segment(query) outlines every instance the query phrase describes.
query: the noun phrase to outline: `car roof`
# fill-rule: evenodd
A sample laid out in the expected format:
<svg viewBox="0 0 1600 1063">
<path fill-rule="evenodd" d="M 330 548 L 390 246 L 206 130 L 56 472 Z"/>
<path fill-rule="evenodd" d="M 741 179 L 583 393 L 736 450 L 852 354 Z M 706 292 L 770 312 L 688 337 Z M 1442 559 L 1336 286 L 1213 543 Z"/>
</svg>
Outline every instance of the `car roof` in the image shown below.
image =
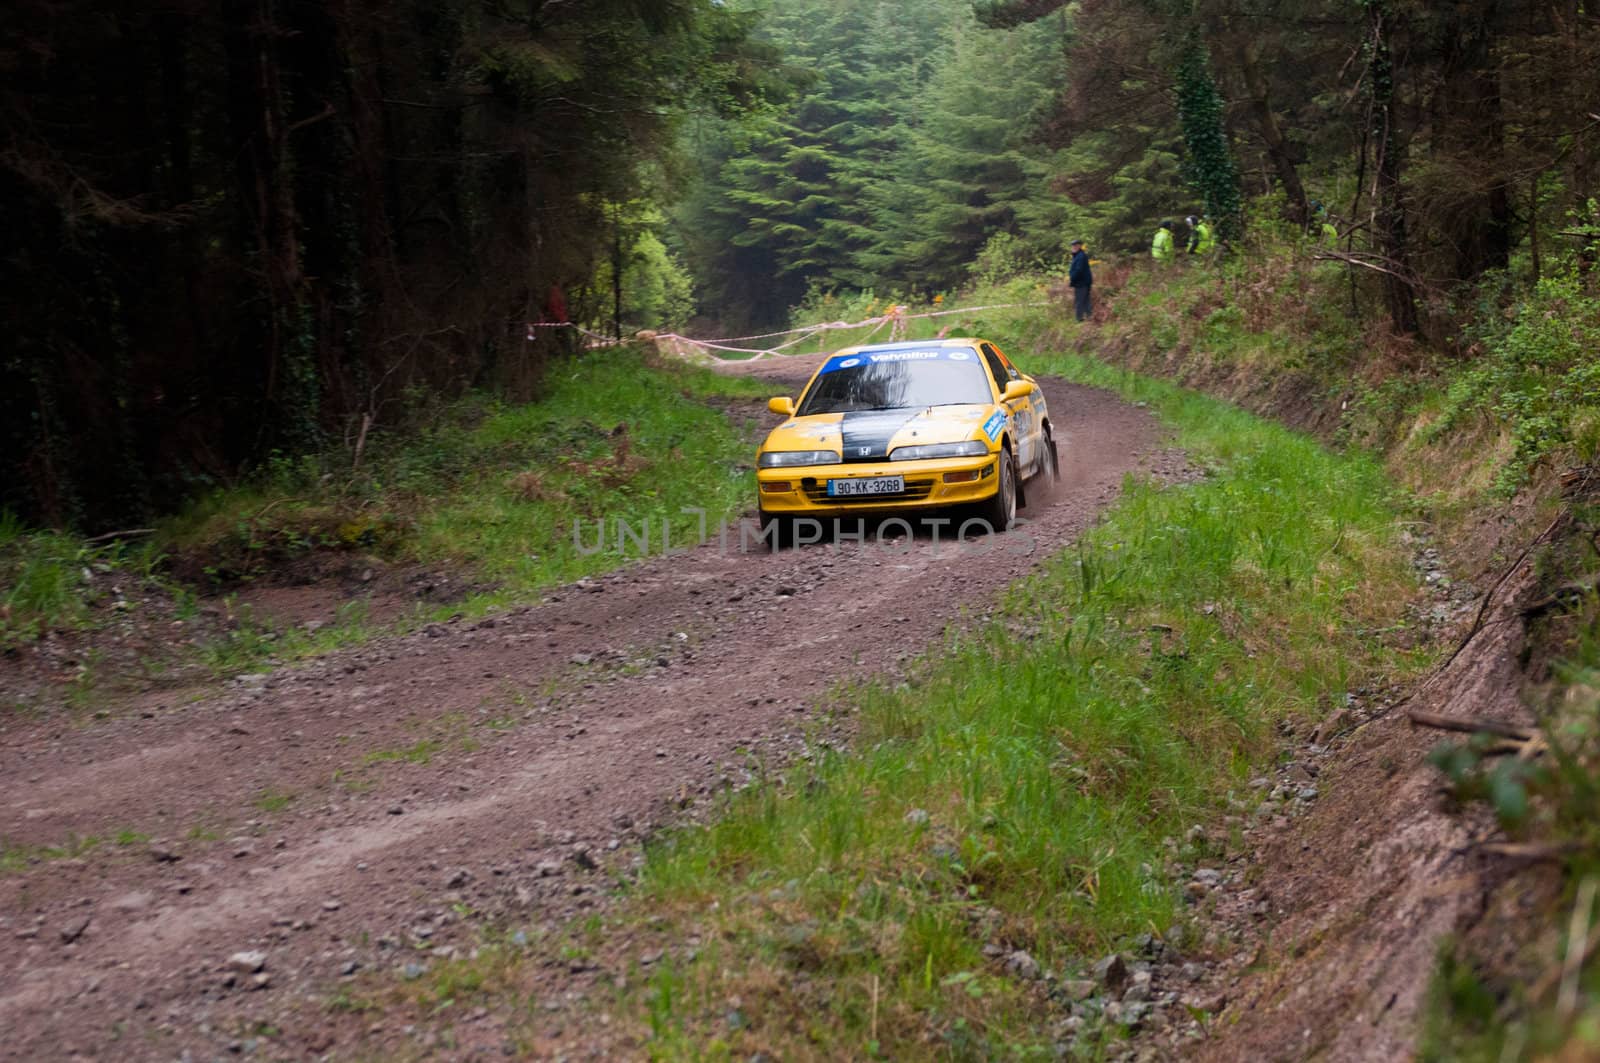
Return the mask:
<svg viewBox="0 0 1600 1063">
<path fill-rule="evenodd" d="M 852 347 L 842 348 L 831 353 L 830 357 L 839 355 L 898 350 L 973 347 L 988 341 L 973 337 L 950 337 L 950 338 L 861 345 Z"/>
</svg>

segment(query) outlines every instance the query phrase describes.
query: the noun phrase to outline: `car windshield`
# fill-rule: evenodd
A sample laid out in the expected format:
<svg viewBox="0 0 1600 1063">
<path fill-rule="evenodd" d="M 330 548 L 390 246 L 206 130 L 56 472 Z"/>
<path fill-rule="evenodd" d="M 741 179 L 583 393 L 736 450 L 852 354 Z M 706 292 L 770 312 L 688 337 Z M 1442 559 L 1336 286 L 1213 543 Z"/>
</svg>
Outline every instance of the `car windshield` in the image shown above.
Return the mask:
<svg viewBox="0 0 1600 1063">
<path fill-rule="evenodd" d="M 986 404 L 993 401 L 986 372 L 975 350 L 960 348 L 942 349 L 871 352 L 832 357 L 825 365 L 799 405 L 798 415 L 966 404 Z"/>
</svg>

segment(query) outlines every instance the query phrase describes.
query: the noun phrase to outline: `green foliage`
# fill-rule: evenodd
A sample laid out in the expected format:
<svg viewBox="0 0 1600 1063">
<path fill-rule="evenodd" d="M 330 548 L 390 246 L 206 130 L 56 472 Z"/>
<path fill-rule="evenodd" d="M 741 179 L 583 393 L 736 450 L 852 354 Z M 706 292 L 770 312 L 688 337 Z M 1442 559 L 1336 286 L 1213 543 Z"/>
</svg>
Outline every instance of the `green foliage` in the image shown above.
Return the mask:
<svg viewBox="0 0 1600 1063">
<path fill-rule="evenodd" d="M 1600 870 L 1600 823 L 1593 813 L 1600 801 L 1600 596 L 1570 592 L 1573 579 L 1593 575 L 1595 558 L 1589 536 L 1600 514 L 1592 504 L 1578 505 L 1571 514 L 1577 531 L 1543 548 L 1537 559 L 1545 587 L 1569 586 L 1566 609 L 1535 621 L 1528 642 L 1536 652 L 1554 657 L 1550 680 L 1531 692 L 1541 737 L 1551 748 L 1535 762 L 1507 754 L 1492 758 L 1487 737 L 1439 748 L 1430 759 L 1450 781 L 1459 799 L 1487 803 L 1512 836 L 1546 848 L 1559 863 L 1565 888 L 1556 903 L 1534 916 L 1550 925 L 1558 956 L 1584 958 L 1573 970 L 1574 1010 L 1567 1012 L 1549 992 L 1536 996 L 1526 970 L 1544 971 L 1551 962 L 1548 948 L 1534 946 L 1505 955 L 1495 943 L 1487 955 L 1466 941 L 1447 942 L 1441 952 L 1424 1021 L 1421 1058 L 1438 1061 L 1519 1058 L 1583 1058 L 1600 1042 L 1600 963 L 1570 936 L 1577 907 L 1594 903 L 1593 887 Z M 1580 913 L 1591 944 L 1599 911 Z M 1528 942 L 1542 942 L 1546 936 L 1529 932 Z"/>
<path fill-rule="evenodd" d="M 1592 461 L 1600 444 L 1600 311 L 1600 296 L 1576 268 L 1543 279 L 1506 315 L 1485 316 L 1474 330 L 1479 358 L 1451 381 L 1444 410 L 1429 431 L 1438 439 L 1475 414 L 1490 415 L 1509 425 L 1515 442 L 1514 454 L 1498 475 L 1497 486 L 1507 494 L 1517 489 L 1538 463 L 1558 450 L 1574 447 L 1583 461 Z"/>
<path fill-rule="evenodd" d="M 1453 309 L 1468 356 L 1456 360 L 1413 349 L 1407 365 L 1394 364 L 1350 310 L 1350 288 L 1367 280 L 1332 263 L 1312 261 L 1297 229 L 1257 226 L 1237 255 L 1218 268 L 1135 272 L 1118 293 L 1103 295 L 1109 311 L 1098 338 L 1142 362 L 1148 354 L 1187 346 L 1199 356 L 1188 360 L 1191 371 L 1210 361 L 1255 362 L 1281 373 L 1303 373 L 1302 392 L 1308 402 L 1323 397 L 1340 405 L 1339 441 L 1393 451 L 1394 468 L 1423 493 L 1463 487 L 1467 476 L 1446 484 L 1426 481 L 1432 468 L 1418 465 L 1419 456 L 1470 438 L 1483 466 L 1471 471 L 1472 492 L 1489 485 L 1504 498 L 1526 484 L 1534 470 L 1555 459 L 1590 465 L 1600 458 L 1600 297 L 1590 278 L 1569 262 L 1524 291 L 1508 274 L 1492 273 L 1460 295 Z M 1509 449 L 1484 447 L 1481 431 L 1507 436 Z"/>
<path fill-rule="evenodd" d="M 729 118 L 760 106 L 777 84 L 769 51 L 748 41 L 753 16 L 715 0 L 403 1 L 364 11 L 319 4 L 270 4 L 247 18 L 213 4 L 176 19 L 146 5 L 109 21 L 91 0 L 8 10 L 7 33 L 20 58 L 1 70 L 0 125 L 29 131 L 0 158 L 0 299 L 15 333 L 0 359 L 0 503 L 38 524 L 98 531 L 145 523 L 280 453 L 313 454 L 394 406 L 405 388 L 422 385 L 457 397 L 469 384 L 529 396 L 555 344 L 527 344 L 518 323 L 558 284 L 581 321 L 596 313 L 591 281 L 615 248 L 603 207 L 642 198 L 661 203 L 683 186 L 678 134 L 690 115 Z M 630 311 L 644 324 L 674 323 L 689 314 L 684 273 L 656 241 L 631 241 Z"/>
<path fill-rule="evenodd" d="M 991 235 L 970 265 L 969 272 L 973 280 L 982 285 L 995 285 L 1021 276 L 1039 273 L 1044 264 L 1027 243 L 1011 232 L 1002 230 Z"/>
<path fill-rule="evenodd" d="M 1438 964 L 1430 988 L 1418 1058 L 1426 1063 L 1456 1063 L 1467 1060 L 1481 1060 L 1485 1063 L 1504 1058 L 1498 1044 L 1491 1049 L 1479 1041 L 1494 1027 L 1499 994 L 1485 983 L 1480 972 L 1457 956 L 1457 943 L 1451 938 L 1440 943 Z"/>
<path fill-rule="evenodd" d="M 880 276 L 902 277 L 918 287 L 948 288 L 964 278 L 967 264 L 997 236 L 1008 236 L 1017 252 L 1035 261 L 1065 257 L 1060 200 L 1048 193 L 1047 180 L 1053 168 L 1053 153 L 1030 141 L 1041 114 L 1041 103 L 1060 91 L 1059 55 L 1064 41 L 1059 23 L 1043 23 L 1006 33 L 979 31 L 969 12 L 952 19 L 931 66 L 932 72 L 908 117 L 913 129 L 905 181 L 876 190 L 880 201 L 892 204 L 892 212 L 878 211 L 875 219 L 894 243 L 880 246 L 871 260 Z"/>
<path fill-rule="evenodd" d="M 1095 173 L 1107 156 L 1119 157 L 1123 137 L 1138 136 L 1145 147 L 1103 183 L 1085 177 L 1081 194 L 1064 205 L 1064 231 L 1087 241 L 1091 254 L 1120 253 L 1127 255 L 1148 254 L 1152 234 L 1161 220 L 1188 214 L 1190 201 L 1182 179 L 1182 139 L 1176 132 L 1143 122 L 1131 126 L 1085 132 L 1063 154 L 1063 169 L 1069 173 Z"/>
<path fill-rule="evenodd" d="M 152 580 L 160 555 L 150 546 L 129 547 L 120 542 L 96 545 L 66 533 L 28 529 L 11 513 L 0 510 L 0 650 L 36 639 L 43 631 L 75 628 L 90 623 L 96 605 L 106 594 L 95 586 L 114 578 L 129 578 L 138 586 Z"/>
<path fill-rule="evenodd" d="M 780 322 L 809 289 L 944 290 L 963 279 L 969 262 L 994 233 L 1011 233 L 1026 242 L 1030 256 L 1060 257 L 1060 205 L 1045 187 L 1051 153 L 1029 141 L 1038 108 L 1058 87 L 1059 23 L 1000 34 L 980 31 L 965 0 L 935 0 L 908 21 L 885 5 L 865 1 L 784 0 L 767 8 L 761 31 L 792 62 L 796 98 L 756 121 L 693 131 L 705 181 L 678 213 L 681 238 L 701 288 L 701 301 L 732 326 Z"/>
<path fill-rule="evenodd" d="M 597 351 L 552 375 L 547 396 L 534 403 L 508 406 L 479 395 L 429 414 L 425 423 L 373 435 L 359 468 L 350 470 L 348 454 L 334 453 L 278 463 L 254 485 L 208 498 L 165 528 L 162 536 L 175 553 L 227 558 L 217 574 L 233 581 L 262 573 L 269 562 L 318 549 L 368 551 L 399 559 L 466 562 L 484 580 L 505 581 L 505 589 L 523 592 L 598 570 L 621 559 L 614 551 L 584 558 L 572 548 L 572 520 L 619 515 L 635 520 L 672 518 L 679 534 L 696 522 L 679 514 L 678 507 L 703 504 L 713 520 L 748 502 L 740 467 L 749 455 L 738 428 L 719 410 L 687 397 L 764 394 L 760 386 L 675 364 L 654 363 L 639 347 Z"/>
<path fill-rule="evenodd" d="M 720 409 L 694 400 L 698 397 L 766 394 L 760 386 L 681 366 L 655 364 L 636 348 L 614 348 L 564 366 L 544 400 L 518 407 L 472 402 L 444 411 L 434 425 L 412 437 L 378 441 L 357 476 L 308 460 L 281 465 L 269 481 L 212 498 L 165 532 L 175 555 L 227 558 L 226 574 L 231 580 L 265 574 L 291 540 L 302 550 L 357 550 L 464 569 L 466 600 L 418 608 L 397 622 L 407 628 L 458 614 L 481 615 L 556 584 L 609 569 L 638 555 L 616 532 L 616 520 L 651 529 L 650 549 L 659 549 L 664 536 L 679 547 L 696 541 L 701 520 L 685 508 L 703 508 L 709 528 L 735 515 L 749 503 L 748 440 Z M 311 632 L 262 623 L 245 614 L 234 631 L 202 648 L 208 665 L 219 674 L 232 674 L 271 661 L 315 655 L 369 636 L 374 628 L 361 603 L 352 603 L 335 622 Z M 601 549 L 595 551 L 597 520 L 608 525 Z M 366 537 L 370 528 L 391 529 L 381 540 Z"/>
<path fill-rule="evenodd" d="M 613 238 L 623 240 L 623 260 L 621 323 L 623 335 L 629 335 L 641 329 L 667 330 L 678 328 L 694 314 L 693 282 L 678 256 L 663 243 L 660 234 L 665 221 L 660 212 L 644 202 L 638 201 L 609 211 L 617 218 Z M 613 256 L 600 259 L 589 286 L 598 294 L 589 324 L 597 330 L 610 331 L 615 307 L 608 293 L 612 293 Z"/>
<path fill-rule="evenodd" d="M 1541 781 L 1543 773 L 1536 767 L 1520 760 L 1500 758 L 1486 763 L 1484 753 L 1496 744 L 1492 736 L 1479 736 L 1467 743 L 1443 743 L 1430 752 L 1428 761 L 1450 781 L 1455 799 L 1462 802 L 1483 801 L 1492 808 L 1503 829 L 1514 831 L 1521 827 L 1529 816 L 1529 787 Z"/>
</svg>

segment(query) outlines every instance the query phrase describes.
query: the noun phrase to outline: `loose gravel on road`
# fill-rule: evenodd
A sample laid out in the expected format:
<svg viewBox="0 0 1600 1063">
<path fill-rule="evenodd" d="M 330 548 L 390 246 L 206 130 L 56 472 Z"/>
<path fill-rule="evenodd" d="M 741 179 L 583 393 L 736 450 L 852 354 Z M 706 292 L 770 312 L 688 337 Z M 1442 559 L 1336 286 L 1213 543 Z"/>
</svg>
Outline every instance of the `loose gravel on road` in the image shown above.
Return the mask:
<svg viewBox="0 0 1600 1063">
<path fill-rule="evenodd" d="M 753 760 L 785 757 L 843 679 L 893 676 L 953 623 L 991 608 L 1001 590 L 1086 528 L 1117 494 L 1125 473 L 1177 474 L 1183 457 L 1162 448 L 1153 418 L 1102 391 L 1046 381 L 1063 456 L 1061 483 L 1022 511 L 1026 526 L 977 550 L 922 538 L 826 544 L 773 554 L 710 543 L 550 592 L 542 603 L 486 619 L 442 624 L 268 675 L 244 676 L 196 703 L 149 704 L 96 721 L 11 721 L 0 735 L 0 837 L 41 857 L 0 874 L 0 1058 L 209 1058 L 243 1048 L 242 1019 L 301 1013 L 359 972 L 416 965 L 420 940 L 435 958 L 469 947 L 482 921 L 520 912 L 526 920 L 563 918 L 601 902 L 610 869 L 626 868 L 642 837 L 722 787 L 742 783 Z M 327 1031 L 289 1026 L 280 1044 L 311 1055 L 332 1046 Z M 792 385 L 793 364 L 751 369 Z M 848 711 L 836 723 L 847 741 Z"/>
</svg>

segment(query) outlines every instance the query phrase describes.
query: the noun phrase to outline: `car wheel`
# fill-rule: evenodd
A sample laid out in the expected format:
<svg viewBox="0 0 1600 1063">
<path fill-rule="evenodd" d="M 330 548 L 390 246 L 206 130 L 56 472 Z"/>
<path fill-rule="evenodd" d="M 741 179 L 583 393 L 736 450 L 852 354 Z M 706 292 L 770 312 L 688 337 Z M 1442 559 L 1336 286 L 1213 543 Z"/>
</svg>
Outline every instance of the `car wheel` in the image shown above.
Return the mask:
<svg viewBox="0 0 1600 1063">
<path fill-rule="evenodd" d="M 1001 449 L 996 492 L 990 499 L 978 504 L 978 516 L 986 521 L 992 531 L 1006 531 L 1014 524 L 1017 505 L 1017 487 L 1015 465 L 1009 450 Z"/>
<path fill-rule="evenodd" d="M 794 517 L 782 514 L 772 514 L 761 510 L 760 517 L 760 525 L 762 533 L 768 544 L 769 551 L 774 553 L 794 543 Z"/>
<path fill-rule="evenodd" d="M 1043 482 L 1047 487 L 1055 484 L 1060 480 L 1059 457 L 1055 442 L 1051 433 L 1047 430 L 1043 435 L 1042 442 L 1044 450 L 1044 457 L 1040 471 L 1043 476 Z"/>
</svg>

